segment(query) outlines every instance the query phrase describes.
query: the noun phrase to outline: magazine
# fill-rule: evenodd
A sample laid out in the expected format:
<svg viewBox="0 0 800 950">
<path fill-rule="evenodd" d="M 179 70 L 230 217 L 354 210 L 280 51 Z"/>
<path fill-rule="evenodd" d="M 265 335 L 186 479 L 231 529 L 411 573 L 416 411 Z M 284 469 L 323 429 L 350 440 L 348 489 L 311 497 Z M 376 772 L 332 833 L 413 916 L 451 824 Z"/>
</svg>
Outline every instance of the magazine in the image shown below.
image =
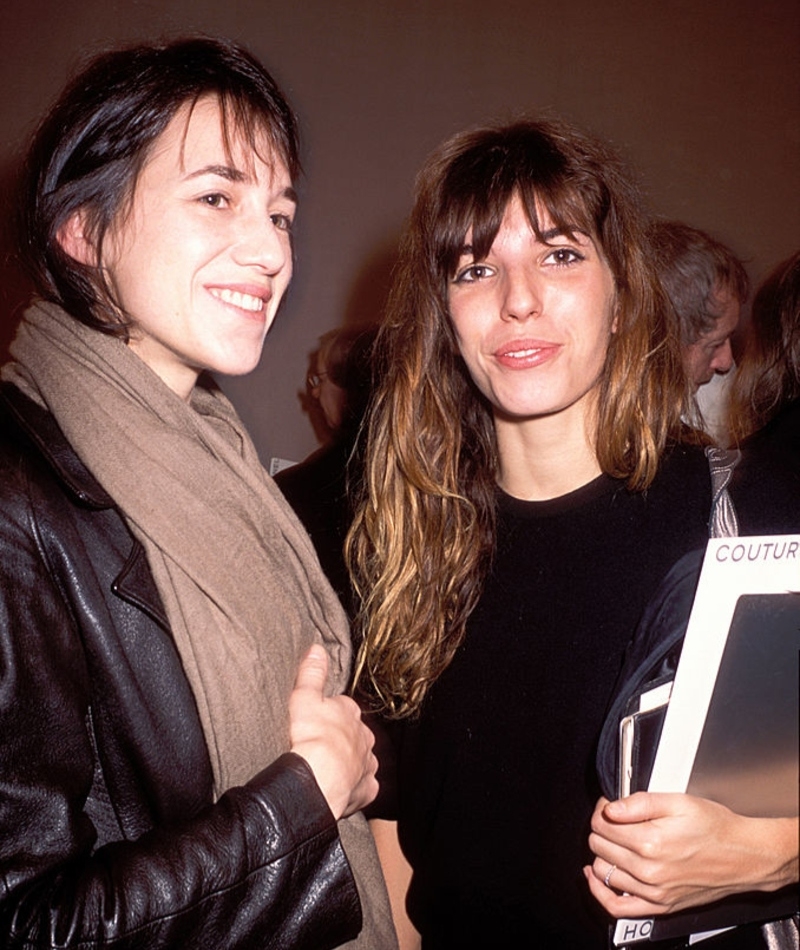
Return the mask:
<svg viewBox="0 0 800 950">
<path fill-rule="evenodd" d="M 721 802 L 738 813 L 756 817 L 797 816 L 800 796 L 800 767 L 798 763 L 800 703 L 800 535 L 712 539 L 708 545 L 674 683 L 642 696 L 639 709 L 621 723 L 621 784 L 624 790 L 644 787 L 633 750 L 650 742 L 658 743 L 647 789 L 660 792 L 685 792 Z M 695 934 L 694 943 L 722 929 L 746 922 L 779 918 L 799 910 L 796 886 L 778 892 L 742 895 L 685 912 L 646 920 L 618 920 L 613 938 L 617 945 Z"/>
</svg>

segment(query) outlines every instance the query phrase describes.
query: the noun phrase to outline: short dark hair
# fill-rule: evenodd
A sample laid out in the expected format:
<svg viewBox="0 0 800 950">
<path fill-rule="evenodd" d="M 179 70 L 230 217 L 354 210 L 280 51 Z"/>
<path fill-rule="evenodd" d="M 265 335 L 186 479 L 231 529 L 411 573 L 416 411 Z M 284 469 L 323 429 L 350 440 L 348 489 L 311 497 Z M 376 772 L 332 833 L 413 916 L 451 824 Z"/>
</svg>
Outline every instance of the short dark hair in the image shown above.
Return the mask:
<svg viewBox="0 0 800 950">
<path fill-rule="evenodd" d="M 696 343 L 700 336 L 713 330 L 720 315 L 715 296 L 720 287 L 726 289 L 742 304 L 746 301 L 749 291 L 749 280 L 743 264 L 729 248 L 703 231 L 682 222 L 659 220 L 652 222 L 650 236 L 660 277 L 679 322 L 682 344 Z"/>
<path fill-rule="evenodd" d="M 58 304 L 78 320 L 103 332 L 127 338 L 127 324 L 107 308 L 113 297 L 98 268 L 88 267 L 73 259 L 59 246 L 58 231 L 80 209 L 86 214 L 86 227 L 100 258 L 104 235 L 132 195 L 139 175 L 152 145 L 182 106 L 209 95 L 219 98 L 226 139 L 234 132 L 254 147 L 265 135 L 271 152 L 284 162 L 293 181 L 301 173 L 296 119 L 278 85 L 260 62 L 240 46 L 224 40 L 196 36 L 161 45 L 144 45 L 102 53 L 71 81 L 35 133 L 22 173 L 17 224 L 20 259 L 40 296 Z"/>
</svg>

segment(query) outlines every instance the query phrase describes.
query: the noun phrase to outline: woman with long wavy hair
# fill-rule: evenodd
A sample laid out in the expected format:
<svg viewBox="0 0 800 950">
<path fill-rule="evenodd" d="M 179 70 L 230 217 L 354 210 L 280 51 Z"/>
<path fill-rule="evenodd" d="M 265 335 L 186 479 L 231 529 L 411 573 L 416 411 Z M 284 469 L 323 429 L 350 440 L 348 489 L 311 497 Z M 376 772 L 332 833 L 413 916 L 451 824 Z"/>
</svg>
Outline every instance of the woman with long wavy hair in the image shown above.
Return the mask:
<svg viewBox="0 0 800 950">
<path fill-rule="evenodd" d="M 646 603 L 674 562 L 707 541 L 711 494 L 708 466 L 701 447 L 685 443 L 680 419 L 688 396 L 671 315 L 648 255 L 637 191 L 616 155 L 606 145 L 559 122 L 522 122 L 458 134 L 438 149 L 421 171 L 386 320 L 378 337 L 377 393 L 368 424 L 364 496 L 349 538 L 349 556 L 363 601 L 359 681 L 390 722 L 396 754 L 396 796 L 386 795 L 373 823 L 389 883 L 402 944 L 429 948 L 545 945 L 578 948 L 605 947 L 608 918 L 600 907 L 616 913 L 604 852 L 622 847 L 598 824 L 589 849 L 590 818 L 600 793 L 593 767 L 594 749 L 624 650 Z M 769 826 L 771 857 L 747 852 L 753 827 L 710 803 L 692 800 L 687 816 L 645 795 L 620 823 L 632 853 L 660 817 L 711 849 L 726 837 L 736 858 L 729 863 L 679 854 L 669 834 L 664 868 L 682 867 L 678 887 L 661 880 L 660 903 L 633 878 L 635 859 L 617 858 L 613 887 L 624 886 L 635 911 L 662 913 L 684 904 L 702 903 L 721 888 L 767 887 L 796 873 L 796 824 Z M 384 793 L 391 767 L 383 761 Z"/>
</svg>

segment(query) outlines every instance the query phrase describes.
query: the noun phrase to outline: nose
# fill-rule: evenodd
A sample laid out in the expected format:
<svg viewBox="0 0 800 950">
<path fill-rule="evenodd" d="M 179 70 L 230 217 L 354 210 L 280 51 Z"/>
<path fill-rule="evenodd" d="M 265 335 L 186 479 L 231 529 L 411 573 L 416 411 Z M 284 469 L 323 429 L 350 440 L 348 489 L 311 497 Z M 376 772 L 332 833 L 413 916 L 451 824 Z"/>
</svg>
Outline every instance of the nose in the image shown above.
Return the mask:
<svg viewBox="0 0 800 950">
<path fill-rule="evenodd" d="M 505 295 L 503 305 L 503 319 L 522 321 L 540 314 L 542 309 L 541 290 L 535 275 L 525 268 L 521 268 L 507 271 L 505 282 Z"/>
<path fill-rule="evenodd" d="M 730 341 L 728 338 L 715 354 L 711 364 L 712 369 L 717 373 L 724 374 L 731 370 L 733 363 L 733 355 Z"/>
<path fill-rule="evenodd" d="M 241 221 L 235 247 L 234 256 L 238 263 L 255 266 L 270 276 L 276 275 L 287 266 L 291 267 L 291 246 L 288 232 L 282 228 L 269 216 L 253 213 Z"/>
</svg>

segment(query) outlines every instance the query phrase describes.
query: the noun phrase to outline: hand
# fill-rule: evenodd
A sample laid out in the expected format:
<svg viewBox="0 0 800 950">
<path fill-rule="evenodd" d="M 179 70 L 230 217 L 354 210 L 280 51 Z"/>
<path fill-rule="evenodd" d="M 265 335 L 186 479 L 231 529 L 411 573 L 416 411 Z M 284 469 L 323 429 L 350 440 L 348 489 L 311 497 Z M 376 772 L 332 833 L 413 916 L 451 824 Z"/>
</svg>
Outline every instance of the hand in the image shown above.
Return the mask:
<svg viewBox="0 0 800 950">
<path fill-rule="evenodd" d="M 328 671 L 328 657 L 322 645 L 313 645 L 299 665 L 294 689 L 289 700 L 290 734 L 291 750 L 306 760 L 336 820 L 363 808 L 375 798 L 378 788 L 376 776 L 377 760 L 373 753 L 374 737 L 362 720 L 359 708 L 353 700 L 343 695 L 325 697 L 324 692 Z"/>
<path fill-rule="evenodd" d="M 797 819 L 759 819 L 740 816 L 718 803 L 688 795 L 641 792 L 612 803 L 601 797 L 593 815 L 589 845 L 596 857 L 592 866 L 583 869 L 592 894 L 613 917 L 649 917 L 711 902 L 734 893 L 752 890 L 774 890 L 797 878 Z"/>
</svg>

